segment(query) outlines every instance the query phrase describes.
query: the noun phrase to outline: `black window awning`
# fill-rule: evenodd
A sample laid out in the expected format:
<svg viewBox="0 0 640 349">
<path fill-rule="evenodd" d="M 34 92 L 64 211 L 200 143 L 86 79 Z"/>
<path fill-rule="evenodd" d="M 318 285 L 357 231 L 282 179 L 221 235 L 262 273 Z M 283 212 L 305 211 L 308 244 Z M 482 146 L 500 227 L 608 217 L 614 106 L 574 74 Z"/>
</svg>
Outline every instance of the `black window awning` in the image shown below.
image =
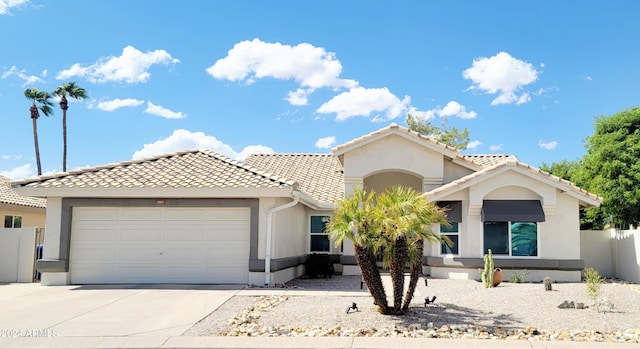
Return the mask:
<svg viewBox="0 0 640 349">
<path fill-rule="evenodd" d="M 436 203 L 438 207 L 445 210 L 445 213 L 449 222 L 458 222 L 458 223 L 462 222 L 462 201 L 440 201 Z"/>
<path fill-rule="evenodd" d="M 481 212 L 481 218 L 483 222 L 487 221 L 504 222 L 514 221 L 523 222 L 545 222 L 545 217 L 544 212 L 541 204 L 539 200 L 484 200 Z"/>
</svg>

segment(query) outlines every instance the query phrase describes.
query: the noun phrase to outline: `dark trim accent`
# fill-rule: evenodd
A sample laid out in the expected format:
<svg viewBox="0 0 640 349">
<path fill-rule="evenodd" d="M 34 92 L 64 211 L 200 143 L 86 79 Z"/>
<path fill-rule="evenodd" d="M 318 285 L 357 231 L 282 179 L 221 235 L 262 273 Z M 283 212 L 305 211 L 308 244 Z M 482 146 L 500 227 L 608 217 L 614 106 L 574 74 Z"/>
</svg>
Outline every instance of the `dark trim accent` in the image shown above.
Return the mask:
<svg viewBox="0 0 640 349">
<path fill-rule="evenodd" d="M 347 255 L 341 255 L 340 258 L 340 263 L 344 265 L 357 265 L 357 262 L 355 256 Z"/>
<path fill-rule="evenodd" d="M 50 259 L 40 259 L 36 261 L 36 270 L 39 272 L 66 272 L 66 264 L 67 266 L 66 260 Z"/>
<path fill-rule="evenodd" d="M 63 198 L 61 210 L 60 247 L 60 261 L 64 261 L 64 270 L 48 271 L 47 272 L 69 272 L 69 263 L 72 223 L 73 207 L 201 207 L 205 208 L 228 207 L 250 207 L 250 259 L 257 259 L 258 253 L 258 233 L 259 211 L 259 199 L 238 199 L 234 198 L 230 199 L 218 198 L 202 199 L 158 198 Z M 158 199 L 163 200 L 164 204 L 160 206 L 155 203 Z"/>
<path fill-rule="evenodd" d="M 481 212 L 481 220 L 484 222 L 488 221 L 499 222 L 507 222 L 511 221 L 524 222 L 545 222 L 545 215 L 543 209 L 539 200 L 484 200 Z"/>
<path fill-rule="evenodd" d="M 449 222 L 455 222 L 459 223 L 462 222 L 462 201 L 438 201 L 437 204 L 438 207 L 445 210 L 445 213 Z"/>
<path fill-rule="evenodd" d="M 525 259 L 503 258 L 494 258 L 494 262 L 495 266 L 504 269 L 529 269 L 552 270 L 577 271 L 583 270 L 585 266 L 584 260 L 578 259 Z M 469 258 L 455 257 L 451 258 L 437 257 L 426 257 L 426 262 L 424 257 L 422 265 L 434 267 L 463 268 L 484 268 L 484 263 L 483 258 Z"/>
<path fill-rule="evenodd" d="M 303 255 L 299 256 L 287 257 L 275 259 L 271 259 L 270 270 L 271 272 L 275 272 L 293 267 L 304 264 L 307 258 L 307 255 Z M 265 259 L 249 259 L 249 272 L 265 272 Z"/>
</svg>

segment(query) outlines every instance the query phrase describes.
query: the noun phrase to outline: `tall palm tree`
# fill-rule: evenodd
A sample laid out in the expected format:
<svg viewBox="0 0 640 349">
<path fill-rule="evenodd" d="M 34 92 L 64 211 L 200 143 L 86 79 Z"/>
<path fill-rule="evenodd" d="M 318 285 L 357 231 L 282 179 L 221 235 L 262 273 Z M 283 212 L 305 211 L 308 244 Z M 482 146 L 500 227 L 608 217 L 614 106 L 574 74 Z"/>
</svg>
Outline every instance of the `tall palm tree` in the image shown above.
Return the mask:
<svg viewBox="0 0 640 349">
<path fill-rule="evenodd" d="M 408 308 L 420 276 L 422 272 L 422 258 L 424 246 L 424 240 L 435 242 L 451 243 L 451 241 L 432 232 L 431 224 L 436 223 L 447 224 L 446 217 L 443 212 L 416 191 L 408 187 L 394 186 L 384 191 L 377 199 L 377 207 L 382 214 L 379 218 L 382 226 L 383 235 L 386 245 L 383 262 L 388 267 L 392 281 L 394 302 L 391 312 L 395 314 L 403 314 Z M 405 281 L 404 272 L 407 265 L 411 266 L 411 276 L 404 302 L 402 301 Z"/>
<path fill-rule="evenodd" d="M 79 86 L 74 82 L 68 82 L 61 85 L 54 90 L 53 95 L 61 97 L 59 105 L 63 112 L 62 122 L 63 124 L 63 172 L 66 172 L 67 166 L 66 167 L 67 153 L 67 137 L 66 116 L 68 107 L 68 103 L 67 96 L 73 99 L 80 100 L 89 97 L 86 93 L 85 89 Z"/>
<path fill-rule="evenodd" d="M 357 188 L 354 193 L 337 202 L 334 214 L 328 226 L 328 230 L 332 240 L 339 244 L 348 239 L 353 242 L 356 260 L 361 270 L 363 279 L 381 313 L 388 314 L 388 304 L 380 273 L 376 261 L 376 254 L 383 242 L 380 238 L 380 226 L 377 219 L 376 208 L 374 204 L 374 192 L 367 193 L 362 188 Z"/>
<path fill-rule="evenodd" d="M 39 110 L 47 117 L 53 113 L 52 105 L 54 104 L 50 101 L 51 95 L 47 92 L 38 90 L 34 88 L 29 88 L 25 90 L 24 94 L 26 98 L 32 101 L 32 105 L 30 107 L 30 116 L 32 120 L 37 166 L 37 170 L 39 177 L 42 173 L 37 130 L 37 119 L 40 117 Z"/>
</svg>

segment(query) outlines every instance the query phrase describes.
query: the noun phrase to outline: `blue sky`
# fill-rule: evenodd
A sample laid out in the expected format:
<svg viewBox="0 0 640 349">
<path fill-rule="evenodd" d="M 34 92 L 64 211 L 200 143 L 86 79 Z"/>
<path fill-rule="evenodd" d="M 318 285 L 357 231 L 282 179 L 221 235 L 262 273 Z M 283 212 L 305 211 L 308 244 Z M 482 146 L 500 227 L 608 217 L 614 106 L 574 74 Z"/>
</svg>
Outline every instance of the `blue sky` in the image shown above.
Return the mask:
<svg viewBox="0 0 640 349">
<path fill-rule="evenodd" d="M 51 92 L 64 82 L 74 81 L 87 90 L 90 98 L 70 104 L 68 112 L 68 169 L 73 169 L 147 157 L 185 149 L 207 148 L 238 160 L 253 152 L 327 153 L 335 146 L 393 123 L 403 125 L 408 112 L 439 124 L 469 129 L 472 143 L 463 153 L 510 153 L 532 166 L 580 157 L 585 153 L 584 138 L 592 134 L 594 117 L 612 114 L 636 105 L 640 96 L 640 28 L 637 24 L 640 1 L 268 1 L 82 1 L 0 0 L 0 119 L 3 125 L 0 140 L 0 174 L 15 179 L 37 175 L 29 105 L 22 92 L 31 87 Z M 62 171 L 62 113 L 56 101 L 53 116 L 38 119 L 38 133 L 44 174 Z"/>
</svg>

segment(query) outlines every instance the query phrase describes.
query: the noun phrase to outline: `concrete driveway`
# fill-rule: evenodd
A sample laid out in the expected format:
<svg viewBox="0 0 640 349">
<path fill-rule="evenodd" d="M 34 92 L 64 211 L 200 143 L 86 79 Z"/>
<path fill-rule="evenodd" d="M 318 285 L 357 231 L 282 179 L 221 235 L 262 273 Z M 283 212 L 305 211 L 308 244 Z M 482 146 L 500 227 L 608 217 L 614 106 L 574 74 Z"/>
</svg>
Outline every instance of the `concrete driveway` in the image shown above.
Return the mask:
<svg viewBox="0 0 640 349">
<path fill-rule="evenodd" d="M 177 285 L 75 286 L 55 286 L 49 287 L 38 284 L 0 284 L 0 328 L 2 337 L 23 337 L 30 334 L 51 337 L 101 337 L 142 336 L 163 337 L 178 336 L 198 321 L 220 306 L 239 291 L 241 287 L 232 287 L 201 285 Z M 41 331 L 38 333 L 28 333 L 28 331 Z"/>
</svg>

